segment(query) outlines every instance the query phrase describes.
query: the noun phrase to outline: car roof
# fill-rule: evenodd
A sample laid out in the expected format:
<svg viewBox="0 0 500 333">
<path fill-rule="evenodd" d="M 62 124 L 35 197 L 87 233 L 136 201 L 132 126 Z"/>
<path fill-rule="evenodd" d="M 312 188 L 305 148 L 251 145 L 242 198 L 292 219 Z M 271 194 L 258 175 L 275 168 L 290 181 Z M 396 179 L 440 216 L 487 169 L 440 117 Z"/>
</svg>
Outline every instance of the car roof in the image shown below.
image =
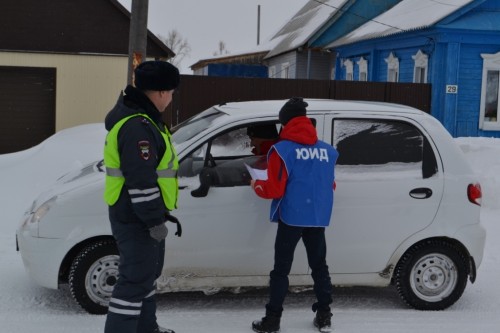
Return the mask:
<svg viewBox="0 0 500 333">
<path fill-rule="evenodd" d="M 319 112 L 329 111 L 333 112 L 340 111 L 387 113 L 399 113 L 419 115 L 425 112 L 409 106 L 398 104 L 382 102 L 362 101 L 335 100 L 329 99 L 308 99 L 303 99 L 309 104 L 307 108 L 308 112 L 321 111 Z M 215 108 L 229 115 L 239 116 L 251 110 L 252 116 L 256 117 L 260 116 L 275 115 L 288 100 L 270 100 L 256 101 L 234 102 L 226 103 L 215 106 Z"/>
</svg>

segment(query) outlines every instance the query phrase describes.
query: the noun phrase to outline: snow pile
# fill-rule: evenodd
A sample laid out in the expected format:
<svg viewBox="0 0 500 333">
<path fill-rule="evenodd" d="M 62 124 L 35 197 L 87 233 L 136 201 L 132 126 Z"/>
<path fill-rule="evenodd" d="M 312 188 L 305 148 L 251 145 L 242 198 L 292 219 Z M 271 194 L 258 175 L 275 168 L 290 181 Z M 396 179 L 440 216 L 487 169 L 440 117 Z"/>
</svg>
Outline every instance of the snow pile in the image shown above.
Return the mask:
<svg viewBox="0 0 500 333">
<path fill-rule="evenodd" d="M 475 173 L 478 175 L 482 190 L 483 197 L 482 202 L 482 207 L 487 208 L 500 208 L 500 139 L 496 138 L 467 138 L 463 137 L 455 139 L 464 153 Z"/>
</svg>

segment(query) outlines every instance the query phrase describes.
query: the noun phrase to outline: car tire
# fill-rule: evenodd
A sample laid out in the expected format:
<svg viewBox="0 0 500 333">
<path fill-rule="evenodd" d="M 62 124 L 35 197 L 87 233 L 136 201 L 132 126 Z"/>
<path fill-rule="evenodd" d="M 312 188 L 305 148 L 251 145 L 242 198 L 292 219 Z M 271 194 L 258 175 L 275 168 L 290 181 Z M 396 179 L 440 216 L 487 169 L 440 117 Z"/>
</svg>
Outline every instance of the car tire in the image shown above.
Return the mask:
<svg viewBox="0 0 500 333">
<path fill-rule="evenodd" d="M 403 256 L 400 260 L 395 271 L 395 283 L 400 296 L 406 304 L 416 309 L 423 310 L 443 310 L 454 304 L 462 295 L 467 283 L 467 277 L 469 273 L 466 256 L 455 246 L 447 242 L 439 240 L 429 240 L 419 243 L 410 248 Z"/>
<path fill-rule="evenodd" d="M 69 273 L 69 285 L 72 296 L 81 307 L 91 314 L 103 314 L 107 313 L 109 300 L 113 289 L 118 277 L 118 273 L 119 257 L 116 245 L 113 240 L 101 240 L 92 243 L 84 247 L 76 256 L 71 265 Z"/>
</svg>

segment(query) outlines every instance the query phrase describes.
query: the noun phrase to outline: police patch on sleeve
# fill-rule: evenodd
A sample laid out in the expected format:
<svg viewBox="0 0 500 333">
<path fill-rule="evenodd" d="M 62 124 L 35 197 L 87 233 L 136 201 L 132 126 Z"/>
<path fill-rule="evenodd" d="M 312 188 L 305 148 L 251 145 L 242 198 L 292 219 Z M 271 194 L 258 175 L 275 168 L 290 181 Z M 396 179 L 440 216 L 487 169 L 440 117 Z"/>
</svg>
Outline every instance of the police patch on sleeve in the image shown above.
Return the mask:
<svg viewBox="0 0 500 333">
<path fill-rule="evenodd" d="M 138 142 L 138 145 L 140 156 L 142 159 L 147 161 L 150 157 L 150 151 L 151 147 L 150 146 L 150 142 L 146 140 L 144 140 Z"/>
</svg>

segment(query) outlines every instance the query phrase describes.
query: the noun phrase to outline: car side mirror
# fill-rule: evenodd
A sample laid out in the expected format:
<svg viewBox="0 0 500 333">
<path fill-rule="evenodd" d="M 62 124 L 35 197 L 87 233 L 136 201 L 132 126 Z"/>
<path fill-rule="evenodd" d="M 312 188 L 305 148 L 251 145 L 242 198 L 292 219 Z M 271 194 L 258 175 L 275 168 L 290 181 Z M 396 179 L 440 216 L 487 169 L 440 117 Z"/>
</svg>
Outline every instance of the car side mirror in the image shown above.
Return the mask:
<svg viewBox="0 0 500 333">
<path fill-rule="evenodd" d="M 200 186 L 196 189 L 190 192 L 193 197 L 203 197 L 207 196 L 209 190 L 212 185 L 215 181 L 216 173 L 214 169 L 209 167 L 204 167 L 200 172 L 199 176 L 200 180 Z"/>
</svg>

